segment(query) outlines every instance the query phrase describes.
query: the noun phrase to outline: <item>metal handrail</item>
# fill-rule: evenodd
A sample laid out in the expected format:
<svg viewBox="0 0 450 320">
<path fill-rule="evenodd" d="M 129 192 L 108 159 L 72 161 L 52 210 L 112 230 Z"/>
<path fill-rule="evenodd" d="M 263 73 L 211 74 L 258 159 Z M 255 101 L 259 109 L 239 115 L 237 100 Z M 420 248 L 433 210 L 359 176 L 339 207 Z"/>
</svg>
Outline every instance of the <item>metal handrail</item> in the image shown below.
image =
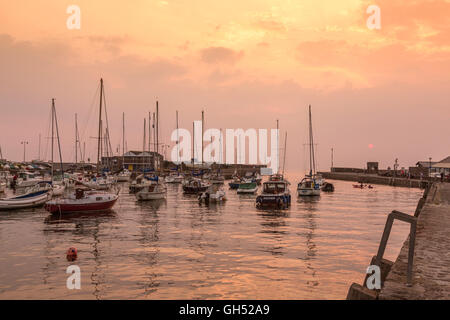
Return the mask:
<svg viewBox="0 0 450 320">
<path fill-rule="evenodd" d="M 412 273 L 414 253 L 416 233 L 417 217 L 413 216 L 394 210 L 388 216 L 380 244 L 376 258 L 375 265 L 380 266 L 380 262 L 383 257 L 390 234 L 394 220 L 397 219 L 405 222 L 410 223 L 409 248 L 408 258 L 407 275 L 407 286 L 412 286 Z"/>
</svg>

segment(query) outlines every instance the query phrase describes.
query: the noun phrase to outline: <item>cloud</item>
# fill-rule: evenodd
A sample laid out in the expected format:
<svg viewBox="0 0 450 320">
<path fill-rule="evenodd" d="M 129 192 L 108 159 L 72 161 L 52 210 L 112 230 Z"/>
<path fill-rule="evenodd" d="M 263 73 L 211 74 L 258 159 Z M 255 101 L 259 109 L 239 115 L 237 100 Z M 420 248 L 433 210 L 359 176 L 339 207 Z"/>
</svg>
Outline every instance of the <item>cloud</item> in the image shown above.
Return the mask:
<svg viewBox="0 0 450 320">
<path fill-rule="evenodd" d="M 204 49 L 200 51 L 202 61 L 208 64 L 219 64 L 223 63 L 228 64 L 234 64 L 245 55 L 243 51 L 237 52 L 227 48 L 223 47 L 210 47 Z"/>
</svg>

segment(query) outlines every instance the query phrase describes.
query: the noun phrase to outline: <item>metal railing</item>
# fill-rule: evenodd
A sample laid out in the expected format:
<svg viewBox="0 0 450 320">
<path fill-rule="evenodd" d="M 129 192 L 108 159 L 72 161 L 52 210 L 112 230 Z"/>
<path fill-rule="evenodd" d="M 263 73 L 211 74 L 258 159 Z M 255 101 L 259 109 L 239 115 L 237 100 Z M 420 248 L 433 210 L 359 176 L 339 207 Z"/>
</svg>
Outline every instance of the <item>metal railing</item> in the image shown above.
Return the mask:
<svg viewBox="0 0 450 320">
<path fill-rule="evenodd" d="M 409 246 L 408 258 L 407 273 L 407 286 L 412 286 L 412 274 L 414 253 L 417 221 L 417 217 L 413 216 L 394 210 L 388 216 L 380 244 L 376 258 L 375 265 L 379 266 L 383 257 L 390 234 L 394 220 L 397 219 L 405 222 L 410 223 Z"/>
</svg>

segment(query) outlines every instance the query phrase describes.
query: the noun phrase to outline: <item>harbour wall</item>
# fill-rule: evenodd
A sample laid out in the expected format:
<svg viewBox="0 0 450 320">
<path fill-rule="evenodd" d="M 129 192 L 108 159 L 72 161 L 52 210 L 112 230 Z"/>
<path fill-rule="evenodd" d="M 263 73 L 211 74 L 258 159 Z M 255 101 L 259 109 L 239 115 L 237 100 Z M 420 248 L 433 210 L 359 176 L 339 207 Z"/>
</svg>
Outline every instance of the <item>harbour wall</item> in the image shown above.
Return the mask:
<svg viewBox="0 0 450 320">
<path fill-rule="evenodd" d="M 412 179 L 405 178 L 401 177 L 388 177 L 382 176 L 375 174 L 359 173 L 353 172 L 319 172 L 325 179 L 342 180 L 347 181 L 362 182 L 366 184 L 375 184 L 395 186 L 404 187 L 421 188 L 425 188 L 429 181 L 428 180 Z"/>
<path fill-rule="evenodd" d="M 424 191 L 424 195 L 419 201 L 414 216 L 402 214 L 406 221 L 411 221 L 411 233 L 405 241 L 395 262 L 390 261 L 382 258 L 383 251 L 382 246 L 383 241 L 380 242 L 378 264 L 376 255 L 372 258 L 371 265 L 378 265 L 381 271 L 381 289 L 367 289 L 367 274 L 362 285 L 355 283 L 351 285 L 347 296 L 347 300 L 372 300 L 376 299 L 387 300 L 434 300 L 439 299 L 446 300 L 450 299 L 450 275 L 449 271 L 450 259 L 449 249 L 450 243 L 450 183 L 434 183 Z M 408 280 L 408 267 L 410 263 L 410 277 Z"/>
</svg>

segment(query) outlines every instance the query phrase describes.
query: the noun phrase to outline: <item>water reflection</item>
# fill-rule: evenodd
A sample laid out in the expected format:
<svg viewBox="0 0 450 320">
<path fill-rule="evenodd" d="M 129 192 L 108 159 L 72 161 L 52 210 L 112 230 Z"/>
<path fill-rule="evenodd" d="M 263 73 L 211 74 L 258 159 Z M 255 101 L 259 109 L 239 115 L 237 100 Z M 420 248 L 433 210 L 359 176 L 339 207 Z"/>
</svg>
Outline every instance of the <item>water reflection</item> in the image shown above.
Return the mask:
<svg viewBox="0 0 450 320">
<path fill-rule="evenodd" d="M 183 195 L 181 185 L 168 185 L 167 200 L 140 202 L 124 187 L 113 211 L 92 214 L 50 215 L 42 208 L 4 213 L 0 216 L 0 298 L 83 298 L 94 299 L 117 298 L 185 299 L 200 298 L 233 299 L 264 299 L 345 298 L 349 285 L 363 274 L 372 254 L 376 251 L 387 213 L 394 208 L 413 213 L 422 192 L 414 189 L 396 188 L 378 186 L 373 190 L 355 190 L 350 182 L 335 182 L 336 191 L 331 194 L 324 193 L 318 198 L 297 198 L 293 187 L 291 208 L 284 210 L 256 210 L 253 195 L 237 195 L 235 190 L 226 190 L 228 201 L 219 204 L 199 205 L 196 195 Z M 65 258 L 66 249 L 72 246 L 77 247 L 79 255 L 76 261 L 84 275 L 81 290 L 67 290 L 65 270 L 70 263 Z M 408 226 L 402 224 L 392 232 L 390 242 L 391 254 L 396 256 L 409 231 Z"/>
<path fill-rule="evenodd" d="M 45 218 L 44 222 L 46 226 L 43 231 L 46 241 L 48 250 L 45 254 L 47 261 L 43 267 L 44 273 L 44 283 L 49 278 L 50 273 L 58 271 L 59 267 L 56 259 L 49 258 L 52 256 L 59 256 L 63 253 L 52 254 L 52 249 L 63 250 L 59 245 L 51 246 L 50 241 L 52 234 L 64 234 L 69 233 L 78 238 L 81 237 L 88 242 L 90 248 L 89 252 L 92 254 L 94 263 L 92 272 L 89 277 L 93 286 L 93 296 L 98 300 L 102 299 L 102 285 L 106 283 L 106 276 L 104 270 L 106 269 L 101 256 L 102 251 L 99 247 L 101 240 L 101 228 L 102 224 L 110 222 L 116 218 L 116 212 L 113 210 L 99 211 L 93 213 L 74 213 L 58 215 L 50 215 Z"/>
<path fill-rule="evenodd" d="M 314 265 L 314 260 L 316 259 L 317 251 L 316 243 L 314 242 L 315 236 L 315 231 L 317 228 L 317 221 L 319 212 L 320 196 L 314 196 L 310 197 L 298 197 L 297 202 L 301 205 L 302 213 L 302 218 L 304 219 L 306 232 L 300 235 L 305 236 L 305 245 L 306 251 L 304 256 L 300 257 L 305 263 L 306 270 L 304 270 L 305 275 L 309 276 L 306 282 L 307 286 L 310 290 L 319 285 L 319 281 L 317 281 L 316 272 Z"/>
<path fill-rule="evenodd" d="M 166 208 L 167 204 L 166 199 L 161 199 L 159 200 L 138 202 L 138 204 L 142 210 L 139 221 L 140 223 L 140 236 L 139 240 L 141 251 L 140 249 L 135 257 L 136 262 L 142 265 L 144 273 L 137 282 L 137 287 L 143 291 L 145 297 L 157 291 L 160 284 L 157 280 L 158 276 L 154 270 L 158 262 L 159 248 L 159 214 L 158 210 L 161 208 Z"/>
</svg>

